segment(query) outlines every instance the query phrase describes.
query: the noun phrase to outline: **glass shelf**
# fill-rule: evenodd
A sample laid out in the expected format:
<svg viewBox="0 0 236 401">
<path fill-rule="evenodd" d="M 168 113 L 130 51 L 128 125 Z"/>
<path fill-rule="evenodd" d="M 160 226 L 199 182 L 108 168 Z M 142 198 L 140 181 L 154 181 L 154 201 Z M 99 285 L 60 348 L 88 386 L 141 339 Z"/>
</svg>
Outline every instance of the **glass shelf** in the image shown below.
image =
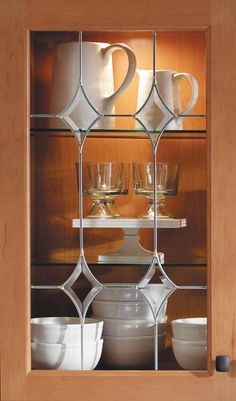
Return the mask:
<svg viewBox="0 0 236 401">
<path fill-rule="evenodd" d="M 143 130 L 138 130 L 118 129 L 93 129 L 89 132 L 96 133 L 145 133 L 147 132 Z M 71 130 L 67 129 L 63 129 L 55 128 L 56 129 L 50 128 L 30 128 L 31 132 L 47 132 L 54 133 L 52 132 L 61 133 L 68 133 L 66 132 L 71 133 Z M 165 130 L 164 133 L 168 133 L 183 134 L 187 133 L 191 134 L 198 133 L 205 134 L 208 132 L 205 130 L 178 130 L 180 131 L 174 130 Z M 158 134 L 161 132 L 159 131 L 155 131 L 153 130 L 148 132 L 154 134 Z M 79 132 L 83 133 L 87 132 L 85 130 L 81 130 L 79 131 L 75 131 L 75 133 L 79 133 Z"/>
<path fill-rule="evenodd" d="M 105 219 L 99 219 L 83 218 L 83 227 L 86 228 L 125 228 L 129 229 L 136 228 L 153 228 L 154 222 L 155 221 L 147 219 L 127 218 Z M 157 219 L 157 228 L 181 228 L 187 226 L 187 220 L 184 218 L 180 219 Z M 73 219 L 72 224 L 72 228 L 80 228 L 80 219 Z"/>
<path fill-rule="evenodd" d="M 149 139 L 146 131 L 142 130 L 115 129 L 111 130 L 99 129 L 94 129 L 89 132 L 87 139 L 98 138 L 108 138 L 139 139 Z M 183 130 L 179 131 L 169 130 L 165 130 L 163 134 L 161 139 L 206 139 L 207 135 L 207 130 Z M 72 138 L 73 136 L 72 132 L 68 129 L 31 128 L 31 136 L 33 137 L 37 136 L 48 137 L 57 137 Z M 159 134 L 159 131 L 150 131 L 151 134 Z M 84 129 L 81 133 L 85 133 Z"/>
</svg>

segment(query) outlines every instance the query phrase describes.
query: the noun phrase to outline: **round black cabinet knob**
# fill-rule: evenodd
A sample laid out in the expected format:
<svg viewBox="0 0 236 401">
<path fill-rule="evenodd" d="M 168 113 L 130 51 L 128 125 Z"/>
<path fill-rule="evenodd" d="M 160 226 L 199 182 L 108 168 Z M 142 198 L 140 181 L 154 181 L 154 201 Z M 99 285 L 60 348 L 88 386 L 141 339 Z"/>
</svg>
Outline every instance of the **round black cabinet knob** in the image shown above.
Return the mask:
<svg viewBox="0 0 236 401">
<path fill-rule="evenodd" d="M 223 355 L 218 355 L 220 356 L 216 356 L 216 371 L 221 372 L 229 372 L 230 363 L 230 359 L 229 356 Z"/>
</svg>

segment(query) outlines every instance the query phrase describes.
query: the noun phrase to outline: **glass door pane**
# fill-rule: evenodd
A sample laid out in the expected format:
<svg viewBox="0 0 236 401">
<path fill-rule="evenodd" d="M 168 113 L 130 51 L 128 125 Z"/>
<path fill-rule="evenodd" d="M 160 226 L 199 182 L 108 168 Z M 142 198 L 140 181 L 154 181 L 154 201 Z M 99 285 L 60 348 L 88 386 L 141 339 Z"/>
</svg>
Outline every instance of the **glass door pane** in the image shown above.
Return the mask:
<svg viewBox="0 0 236 401">
<path fill-rule="evenodd" d="M 101 369 L 166 370 L 170 369 L 207 370 L 206 256 L 206 41 L 203 32 L 34 32 L 31 36 L 31 123 L 31 200 L 32 308 L 32 369 L 84 370 Z"/>
</svg>

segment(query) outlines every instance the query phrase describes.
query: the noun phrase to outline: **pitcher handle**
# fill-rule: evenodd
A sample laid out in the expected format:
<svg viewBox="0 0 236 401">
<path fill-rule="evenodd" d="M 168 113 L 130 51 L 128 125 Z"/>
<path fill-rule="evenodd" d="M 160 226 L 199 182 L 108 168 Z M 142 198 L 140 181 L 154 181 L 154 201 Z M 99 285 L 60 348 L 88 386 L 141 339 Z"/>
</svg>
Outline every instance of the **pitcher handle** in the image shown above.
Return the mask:
<svg viewBox="0 0 236 401">
<path fill-rule="evenodd" d="M 105 98 L 105 100 L 111 102 L 115 103 L 116 99 L 122 94 L 129 85 L 133 78 L 136 70 L 136 59 L 135 55 L 131 49 L 131 48 L 124 44 L 117 43 L 109 45 L 105 49 L 104 47 L 101 51 L 104 58 L 109 58 L 110 56 L 114 51 L 122 49 L 124 51 L 125 51 L 128 57 L 128 61 L 129 63 L 127 73 L 124 80 L 120 86 L 113 94 L 108 97 Z"/>
<path fill-rule="evenodd" d="M 190 81 L 192 89 L 192 94 L 191 98 L 188 103 L 185 109 L 181 111 L 180 109 L 179 114 L 185 114 L 189 112 L 195 105 L 197 101 L 198 97 L 199 90 L 198 83 L 196 79 L 192 74 L 188 73 L 175 73 L 173 77 L 175 81 L 176 78 L 177 80 L 182 78 L 185 77 Z"/>
</svg>

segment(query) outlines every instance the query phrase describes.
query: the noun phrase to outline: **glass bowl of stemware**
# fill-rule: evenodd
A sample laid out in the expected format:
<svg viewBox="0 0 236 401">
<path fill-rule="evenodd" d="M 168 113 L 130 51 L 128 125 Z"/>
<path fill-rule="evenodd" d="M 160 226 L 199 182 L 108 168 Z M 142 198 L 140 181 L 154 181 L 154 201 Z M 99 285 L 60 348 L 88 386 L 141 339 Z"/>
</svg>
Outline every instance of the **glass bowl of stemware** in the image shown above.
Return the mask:
<svg viewBox="0 0 236 401">
<path fill-rule="evenodd" d="M 129 165 L 122 162 L 88 162 L 83 164 L 82 168 L 83 190 L 83 194 L 92 197 L 92 206 L 86 218 L 118 218 L 122 216 L 115 205 L 115 197 L 128 194 L 129 174 Z M 79 165 L 77 162 L 77 177 L 79 183 L 79 175 L 78 171 Z"/>
<path fill-rule="evenodd" d="M 178 182 L 179 170 L 177 164 L 163 163 L 156 163 L 156 214 L 158 219 L 164 219 L 173 218 L 173 216 L 166 210 L 165 205 L 165 196 L 173 196 L 177 195 L 178 187 Z M 134 186 L 134 191 L 136 195 L 143 196 L 148 199 L 148 206 L 144 212 L 138 218 L 149 219 L 154 219 L 154 163 L 150 162 L 144 162 L 142 163 L 133 163 L 132 165 Z"/>
</svg>

